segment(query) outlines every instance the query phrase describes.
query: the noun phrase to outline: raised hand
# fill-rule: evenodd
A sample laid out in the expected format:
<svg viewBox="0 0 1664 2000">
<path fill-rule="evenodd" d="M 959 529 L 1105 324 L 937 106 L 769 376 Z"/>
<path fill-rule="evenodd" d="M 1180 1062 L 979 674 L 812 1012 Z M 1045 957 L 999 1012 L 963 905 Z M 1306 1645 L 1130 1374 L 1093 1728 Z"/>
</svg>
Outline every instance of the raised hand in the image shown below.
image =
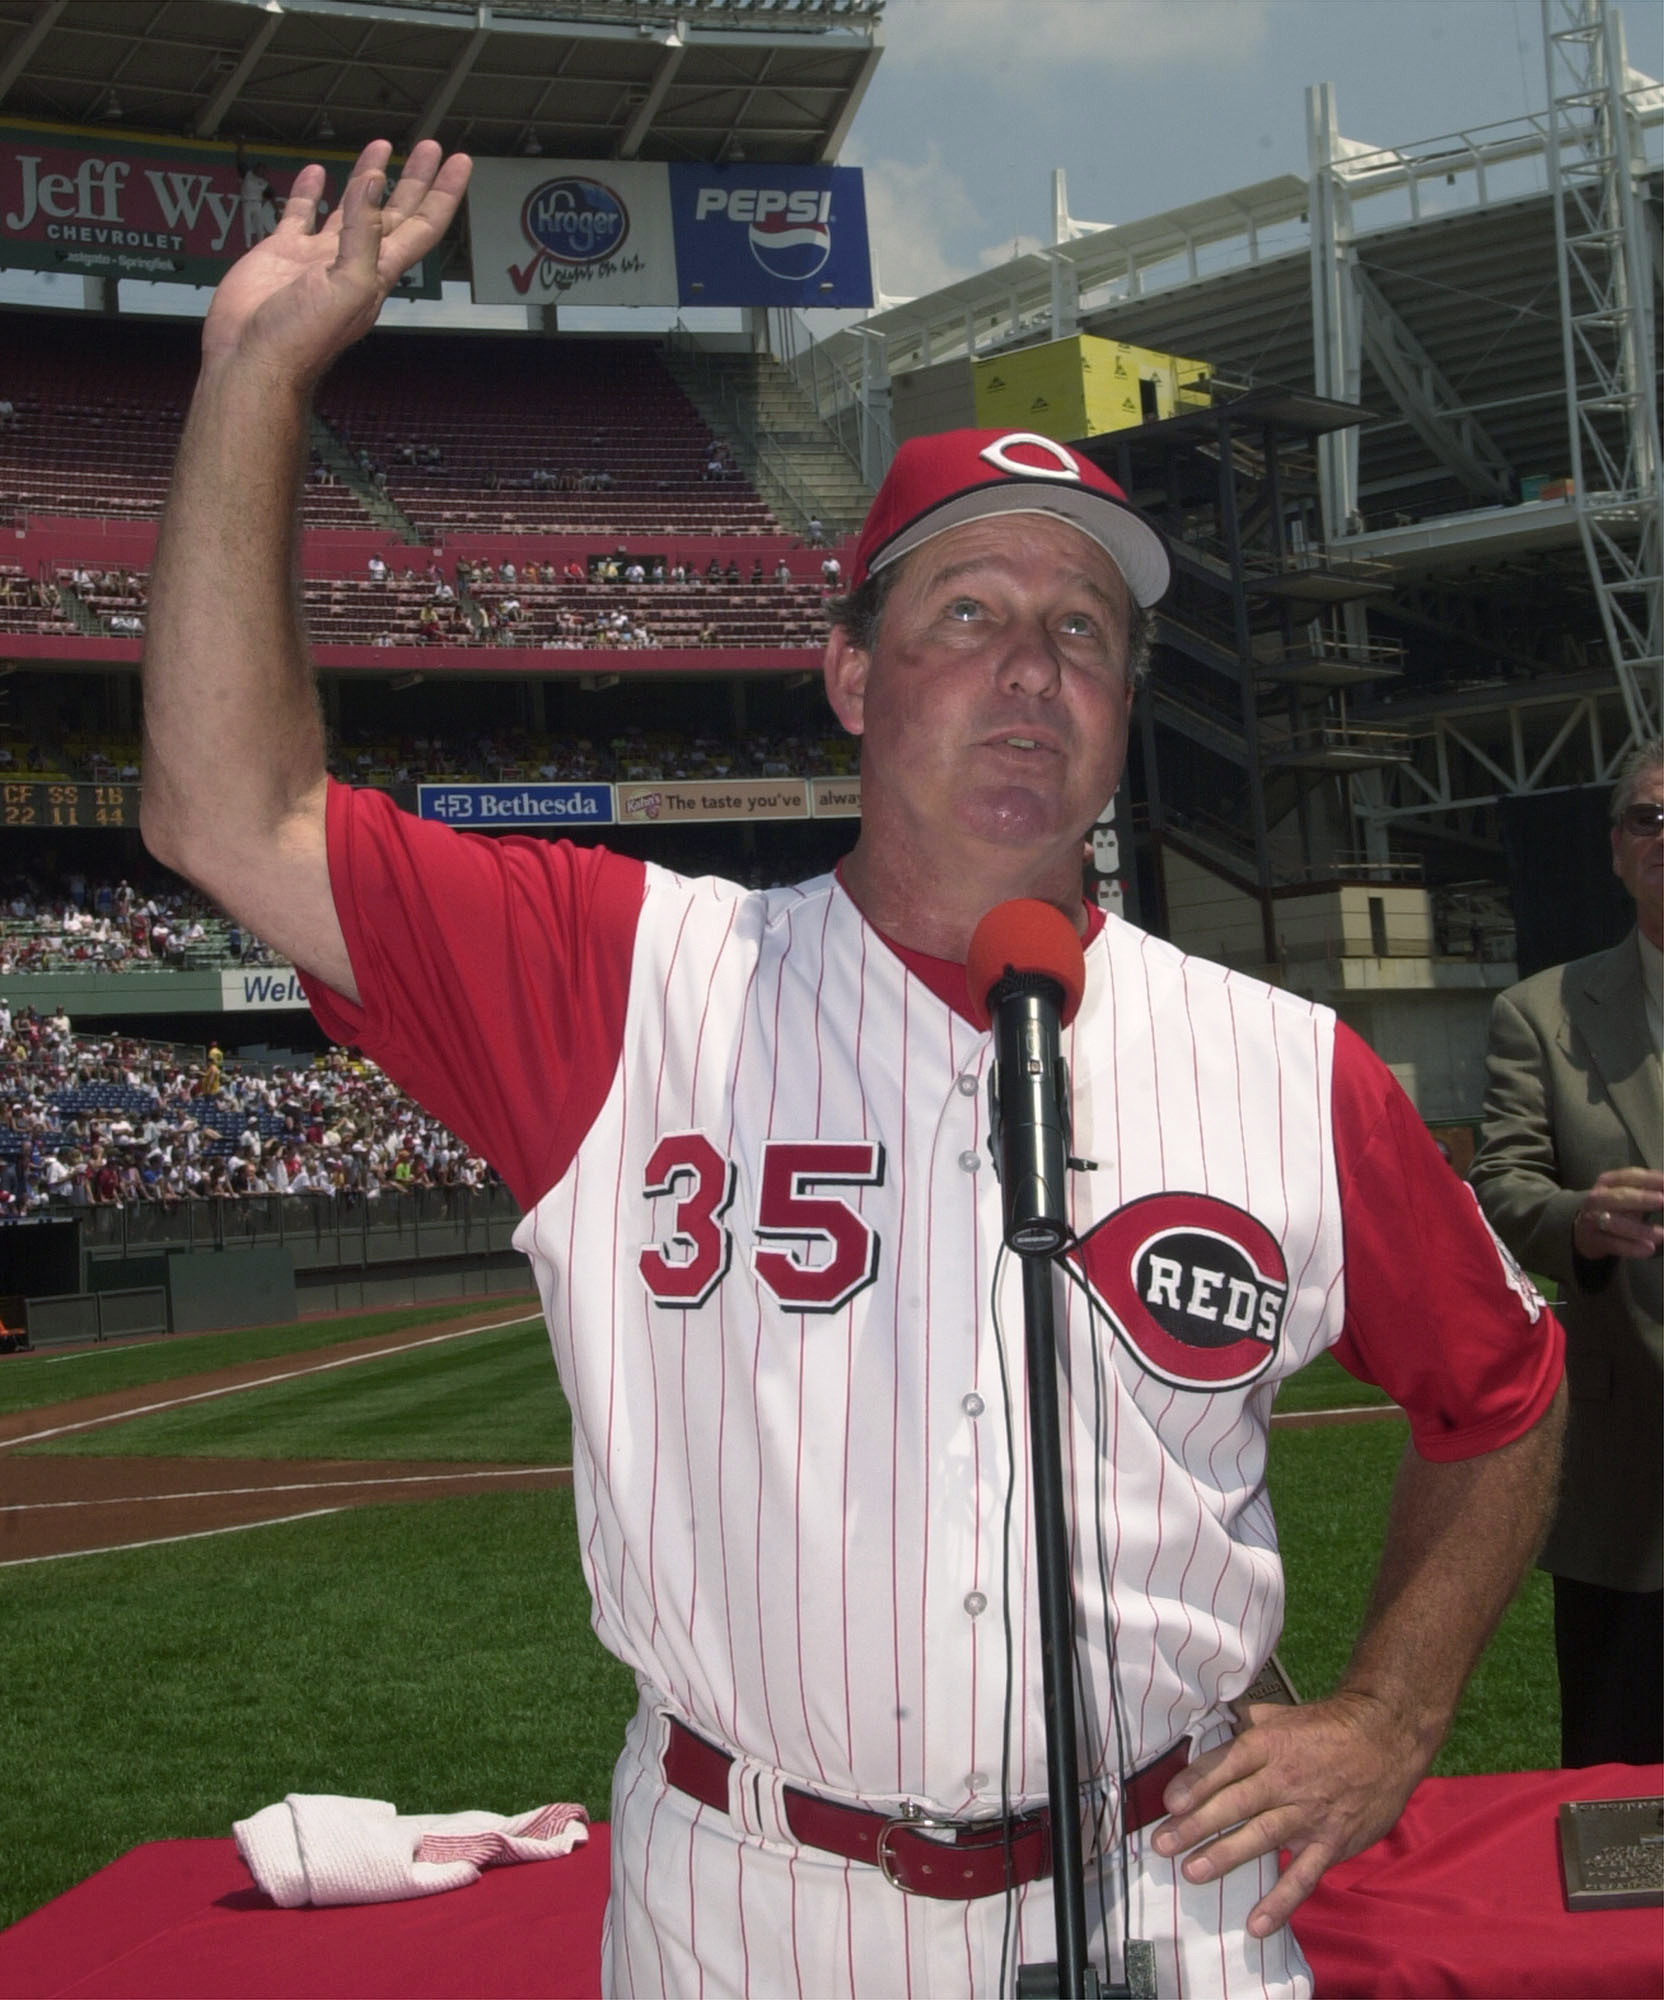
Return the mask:
<svg viewBox="0 0 1664 2000">
<path fill-rule="evenodd" d="M 285 382 L 309 386 L 341 351 L 368 331 L 396 281 L 444 236 L 466 189 L 472 162 L 460 153 L 445 159 L 437 143 L 423 140 L 413 149 L 391 194 L 387 193 L 390 144 L 380 139 L 367 145 L 356 161 L 339 207 L 319 225 L 318 210 L 326 179 L 322 166 L 311 163 L 298 173 L 277 228 L 240 259 L 220 282 L 205 323 L 202 348 L 206 365 L 237 357 L 255 363 Z"/>
</svg>

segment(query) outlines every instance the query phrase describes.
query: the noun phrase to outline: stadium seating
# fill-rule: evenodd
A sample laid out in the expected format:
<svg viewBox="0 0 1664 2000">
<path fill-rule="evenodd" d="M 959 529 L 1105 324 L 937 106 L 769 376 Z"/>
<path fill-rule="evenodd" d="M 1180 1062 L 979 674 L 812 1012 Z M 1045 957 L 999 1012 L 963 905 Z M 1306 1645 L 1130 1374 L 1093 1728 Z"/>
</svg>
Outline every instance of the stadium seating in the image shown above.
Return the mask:
<svg viewBox="0 0 1664 2000">
<path fill-rule="evenodd" d="M 314 458 L 302 505 L 307 528 L 364 530 L 388 526 L 382 493 L 426 539 L 461 533 L 640 539 L 782 536 L 784 531 L 755 492 L 722 459 L 708 427 L 647 343 L 379 333 L 349 352 L 321 387 L 317 408 L 334 436 Z M 150 519 L 160 512 L 197 363 L 197 325 L 123 319 L 117 340 L 108 321 L 77 313 L 46 316 L 0 312 L 0 375 L 16 414 L 0 439 L 0 510 L 27 516 Z"/>
<path fill-rule="evenodd" d="M 460 532 L 593 536 L 613 539 L 782 534 L 781 525 L 739 476 L 706 477 L 714 453 L 711 431 L 646 343 L 497 338 L 486 353 L 477 337 L 436 335 L 413 340 L 382 332 L 350 352 L 320 388 L 319 412 L 354 452 L 367 452 L 386 474 L 388 495 L 427 538 Z M 598 478 L 607 486 L 570 490 L 579 482 Z"/>
<path fill-rule="evenodd" d="M 15 564 L 0 564 L 0 633 L 67 635 L 76 629 L 57 589 Z"/>
<path fill-rule="evenodd" d="M 117 339 L 110 323 L 88 314 L 0 313 L 0 375 L 16 414 L 0 439 L 0 510 L 21 515 L 151 520 L 161 511 L 197 366 L 200 327 L 196 324 L 121 320 Z M 324 467 L 306 489 L 303 517 L 309 526 L 372 527 L 359 495 L 333 482 Z"/>
</svg>

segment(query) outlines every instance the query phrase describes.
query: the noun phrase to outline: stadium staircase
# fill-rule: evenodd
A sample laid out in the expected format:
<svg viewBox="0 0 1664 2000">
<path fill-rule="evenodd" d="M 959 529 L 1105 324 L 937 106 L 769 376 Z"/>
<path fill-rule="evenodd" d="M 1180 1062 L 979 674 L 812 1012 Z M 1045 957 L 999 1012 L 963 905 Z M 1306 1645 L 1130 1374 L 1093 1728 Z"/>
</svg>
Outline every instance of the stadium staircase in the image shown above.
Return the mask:
<svg viewBox="0 0 1664 2000">
<path fill-rule="evenodd" d="M 872 491 L 834 433 L 821 421 L 809 399 L 784 367 L 771 356 L 710 351 L 673 339 L 665 348 L 666 367 L 714 431 L 731 445 L 737 464 L 780 517 L 801 531 L 812 515 L 821 519 L 829 542 L 857 533 L 872 499 Z"/>
<path fill-rule="evenodd" d="M 66 620 L 80 631 L 94 637 L 105 637 L 106 629 L 97 612 L 86 603 L 75 586 L 60 575 L 59 582 L 59 607 Z"/>
<path fill-rule="evenodd" d="M 369 519 L 406 544 L 417 546 L 423 539 L 414 525 L 393 500 L 364 476 L 355 460 L 325 420 L 315 412 L 310 417 L 310 442 L 314 459 L 324 467 L 338 485 L 355 495 Z"/>
</svg>

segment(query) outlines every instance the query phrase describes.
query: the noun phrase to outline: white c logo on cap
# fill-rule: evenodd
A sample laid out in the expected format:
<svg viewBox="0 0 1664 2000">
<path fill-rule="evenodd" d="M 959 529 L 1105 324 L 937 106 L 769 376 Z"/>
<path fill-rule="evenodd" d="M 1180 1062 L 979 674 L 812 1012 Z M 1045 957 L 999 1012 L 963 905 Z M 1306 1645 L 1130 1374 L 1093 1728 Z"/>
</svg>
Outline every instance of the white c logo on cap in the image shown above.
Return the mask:
<svg viewBox="0 0 1664 2000">
<path fill-rule="evenodd" d="M 1078 482 L 1081 478 L 1080 466 L 1067 449 L 1053 439 L 1034 433 L 1018 432 L 1006 434 L 979 452 L 979 456 L 1004 473 L 1021 477 L 1047 478 L 1064 477 Z M 1017 445 L 1032 446 L 1043 451 L 1054 460 L 1050 467 L 1022 463 L 1007 456 L 1008 448 Z"/>
</svg>

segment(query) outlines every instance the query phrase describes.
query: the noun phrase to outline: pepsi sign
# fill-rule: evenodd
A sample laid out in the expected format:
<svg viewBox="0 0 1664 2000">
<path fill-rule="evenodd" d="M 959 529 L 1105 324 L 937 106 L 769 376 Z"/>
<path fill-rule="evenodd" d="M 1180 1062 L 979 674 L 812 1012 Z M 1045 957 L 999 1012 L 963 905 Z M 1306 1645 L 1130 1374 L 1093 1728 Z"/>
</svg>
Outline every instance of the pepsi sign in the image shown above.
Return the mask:
<svg viewBox="0 0 1664 2000">
<path fill-rule="evenodd" d="M 857 169 L 773 166 L 671 165 L 669 173 L 680 304 L 869 307 L 873 302 L 862 177 Z"/>
</svg>

